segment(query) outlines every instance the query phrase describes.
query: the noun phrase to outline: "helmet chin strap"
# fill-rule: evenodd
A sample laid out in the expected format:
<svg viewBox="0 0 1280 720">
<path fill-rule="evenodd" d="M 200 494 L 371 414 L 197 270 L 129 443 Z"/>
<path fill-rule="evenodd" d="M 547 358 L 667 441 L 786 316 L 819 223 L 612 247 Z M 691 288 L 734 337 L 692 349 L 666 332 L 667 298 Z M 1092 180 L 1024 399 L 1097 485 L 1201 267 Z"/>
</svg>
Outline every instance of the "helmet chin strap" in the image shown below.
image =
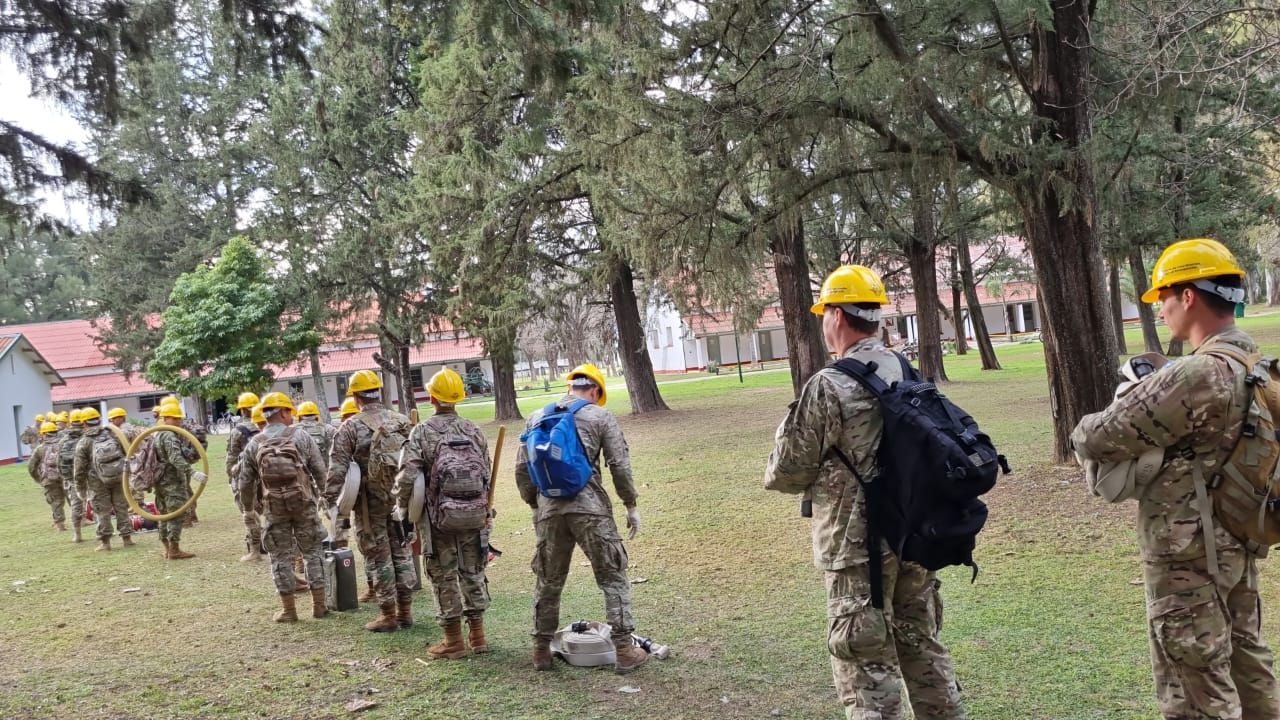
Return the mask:
<svg viewBox="0 0 1280 720">
<path fill-rule="evenodd" d="M 1202 290 L 1216 295 L 1229 302 L 1238 304 L 1244 302 L 1245 294 L 1244 288 L 1223 286 L 1208 279 L 1193 280 L 1191 284 Z"/>
<path fill-rule="evenodd" d="M 878 307 L 874 309 L 869 309 L 861 308 L 851 304 L 843 304 L 837 306 L 845 313 L 868 322 L 879 322 L 881 319 L 881 309 Z"/>
</svg>

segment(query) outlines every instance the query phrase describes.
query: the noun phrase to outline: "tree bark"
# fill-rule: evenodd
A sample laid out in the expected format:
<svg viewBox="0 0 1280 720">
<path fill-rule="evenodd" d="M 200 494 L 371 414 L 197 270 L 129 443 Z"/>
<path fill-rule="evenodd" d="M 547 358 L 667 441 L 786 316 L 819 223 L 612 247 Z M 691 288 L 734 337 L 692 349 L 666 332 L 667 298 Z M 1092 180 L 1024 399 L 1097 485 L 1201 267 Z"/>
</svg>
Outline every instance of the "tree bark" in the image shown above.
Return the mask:
<svg viewBox="0 0 1280 720">
<path fill-rule="evenodd" d="M 401 412 L 410 417 L 417 406 L 411 373 L 409 354 L 410 350 L 408 342 L 398 345 L 397 352 L 397 365 L 400 372 Z"/>
<path fill-rule="evenodd" d="M 496 422 L 509 422 L 523 418 L 518 407 L 515 385 L 515 359 L 514 336 L 509 341 L 497 342 L 491 346 L 486 341 L 486 349 L 492 361 L 495 411 L 494 418 Z"/>
<path fill-rule="evenodd" d="M 998 370 L 1002 369 L 995 352 L 978 295 L 969 246 L 967 238 L 957 237 L 957 248 L 960 258 L 960 275 L 962 287 L 968 307 L 970 320 L 974 326 L 975 339 L 979 352 L 983 370 Z"/>
<path fill-rule="evenodd" d="M 1148 289 L 1148 282 L 1140 247 L 1133 244 L 1128 254 L 1129 267 L 1143 334 L 1145 350 L 1149 352 L 1161 352 L 1163 348 L 1156 328 L 1154 311 L 1149 303 L 1142 302 L 1141 297 Z"/>
<path fill-rule="evenodd" d="M 1128 355 L 1127 345 L 1124 335 L 1124 325 L 1122 309 L 1123 294 L 1120 284 L 1120 275 L 1118 262 L 1114 260 L 1108 263 L 1108 279 L 1109 293 L 1112 309 L 1113 328 L 1116 335 L 1118 353 Z"/>
<path fill-rule="evenodd" d="M 1267 304 L 1272 306 L 1280 304 L 1280 269 L 1273 265 L 1268 265 L 1266 270 L 1267 284 Z"/>
<path fill-rule="evenodd" d="M 962 295 L 962 283 L 959 272 L 959 266 L 956 249 L 952 248 L 950 255 L 950 262 L 951 266 L 950 281 L 952 296 L 952 323 L 955 330 L 955 351 L 958 356 L 967 355 L 967 348 Z"/>
<path fill-rule="evenodd" d="M 318 347 L 310 349 L 309 356 L 311 377 L 315 391 L 315 401 L 319 408 L 323 422 L 328 423 L 330 419 L 330 413 L 321 370 Z"/>
<path fill-rule="evenodd" d="M 652 361 L 647 350 L 644 324 L 641 318 L 634 286 L 634 275 L 630 265 L 623 257 L 615 257 L 610 292 L 618 333 L 618 343 L 633 414 L 641 414 L 669 409 L 661 397 L 653 370 Z"/>
<path fill-rule="evenodd" d="M 770 244 L 782 313 L 794 395 L 798 396 L 805 382 L 828 363 L 829 356 L 822 336 L 820 323 L 811 310 L 813 300 L 804 231 L 803 219 L 789 215 L 776 222 L 771 231 Z"/>
<path fill-rule="evenodd" d="M 939 314 L 936 299 L 938 295 L 936 265 L 936 246 L 931 243 L 933 232 L 921 227 L 922 220 L 932 229 L 932 218 L 922 218 L 919 207 L 925 203 L 917 198 L 915 234 L 917 238 L 924 237 L 925 241 L 916 240 L 906 248 L 916 306 L 918 329 L 918 365 L 921 376 L 934 382 L 947 382 L 941 350 Z"/>
</svg>

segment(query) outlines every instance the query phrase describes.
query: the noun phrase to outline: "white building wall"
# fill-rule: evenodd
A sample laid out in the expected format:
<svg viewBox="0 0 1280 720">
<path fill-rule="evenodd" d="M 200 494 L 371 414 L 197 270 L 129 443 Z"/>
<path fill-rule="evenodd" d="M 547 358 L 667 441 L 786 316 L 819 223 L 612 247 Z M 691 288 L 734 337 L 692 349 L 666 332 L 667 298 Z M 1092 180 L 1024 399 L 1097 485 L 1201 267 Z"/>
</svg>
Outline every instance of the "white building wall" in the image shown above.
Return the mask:
<svg viewBox="0 0 1280 720">
<path fill-rule="evenodd" d="M 12 348 L 0 361 L 0 397 L 4 397 L 0 411 L 0 463 L 12 461 L 30 454 L 31 449 L 20 444 L 20 436 L 24 428 L 34 424 L 35 415 L 45 413 L 52 408 L 49 381 L 23 353 L 20 345 Z"/>
<path fill-rule="evenodd" d="M 652 301 L 647 309 L 645 328 L 645 343 L 655 372 L 683 372 L 690 366 L 687 360 L 687 352 L 684 341 L 686 329 L 679 314 L 670 303 Z"/>
</svg>

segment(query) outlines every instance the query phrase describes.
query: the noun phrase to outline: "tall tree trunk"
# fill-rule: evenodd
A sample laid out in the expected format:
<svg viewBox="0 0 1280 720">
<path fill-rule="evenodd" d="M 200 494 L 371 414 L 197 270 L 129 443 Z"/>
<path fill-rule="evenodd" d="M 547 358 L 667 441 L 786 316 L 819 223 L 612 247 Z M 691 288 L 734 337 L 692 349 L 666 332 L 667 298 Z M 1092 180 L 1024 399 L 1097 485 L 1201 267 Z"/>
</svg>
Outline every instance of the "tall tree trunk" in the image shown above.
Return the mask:
<svg viewBox="0 0 1280 720">
<path fill-rule="evenodd" d="M 922 377 L 938 382 L 947 382 L 941 351 L 939 315 L 937 301 L 936 246 L 916 241 L 911 243 L 907 249 L 908 263 L 911 274 L 913 293 L 916 299 L 918 338 L 918 366 Z M 921 236 L 919 225 L 915 235 Z"/>
<path fill-rule="evenodd" d="M 1120 275 L 1118 261 L 1113 260 L 1108 263 L 1108 280 L 1109 294 L 1112 310 L 1113 327 L 1116 335 L 1118 353 L 1128 355 L 1127 345 L 1124 335 L 1124 324 L 1122 308 L 1123 302 L 1123 295 L 1120 283 Z"/>
<path fill-rule="evenodd" d="M 977 291 L 969 245 L 966 237 L 957 237 L 957 248 L 960 258 L 960 274 L 962 287 L 968 307 L 970 320 L 974 329 L 975 339 L 979 352 L 983 370 L 1002 370 L 995 352 Z"/>
<path fill-rule="evenodd" d="M 624 258 L 615 257 L 610 292 L 618 333 L 618 340 L 624 374 L 629 394 L 633 414 L 669 410 L 660 394 L 647 348 L 644 324 L 640 316 L 632 268 Z"/>
<path fill-rule="evenodd" d="M 487 337 L 485 343 L 493 368 L 494 404 L 495 408 L 494 419 L 498 422 L 509 422 L 523 418 L 518 407 L 515 385 L 515 339 L 513 331 L 509 337 L 501 338 L 496 342 L 490 343 Z"/>
<path fill-rule="evenodd" d="M 1132 245 L 1128 254 L 1129 267 L 1142 329 L 1145 350 L 1149 352 L 1161 352 L 1163 348 L 1156 328 L 1154 312 L 1150 304 L 1141 301 L 1141 297 L 1148 289 L 1148 281 L 1140 247 L 1136 245 Z"/>
<path fill-rule="evenodd" d="M 1033 130 L 1032 143 L 1056 156 L 1055 166 L 1032 180 L 1013 180 L 1011 189 L 1022 209 L 1044 314 L 1043 320 L 1047 371 L 1053 403 L 1054 459 L 1063 463 L 1071 458 L 1069 435 L 1083 415 L 1103 408 L 1111 401 L 1118 355 L 1114 333 L 1096 331 L 1110 325 L 1110 310 L 1096 229 L 1096 194 L 1087 147 L 1090 137 L 1090 4 L 1069 0 L 1052 0 L 1053 23 L 1037 24 L 1032 35 L 1031 97 L 1035 114 L 1044 121 Z M 1059 192 L 1064 184 L 1070 188 L 1068 196 Z M 1049 172 L 1062 183 L 1049 181 Z"/>
<path fill-rule="evenodd" d="M 810 311 L 814 300 L 810 278 L 803 220 L 788 213 L 786 217 L 776 222 L 771 230 L 770 245 L 781 306 L 794 395 L 798 396 L 805 382 L 827 364 L 829 356 L 824 343 L 818 318 Z"/>
<path fill-rule="evenodd" d="M 1273 264 L 1269 264 L 1266 270 L 1267 284 L 1267 304 L 1272 306 L 1280 304 L 1280 269 Z"/>
<path fill-rule="evenodd" d="M 955 330 L 955 351 L 958 356 L 967 355 L 967 343 L 962 298 L 962 283 L 959 272 L 959 267 L 956 248 L 952 247 L 950 254 L 951 271 L 950 276 L 950 282 L 952 293 L 952 323 Z"/>
<path fill-rule="evenodd" d="M 411 373 L 409 356 L 410 348 L 408 343 L 402 343 L 397 349 L 397 363 L 400 373 L 401 413 L 411 416 L 417 406 Z"/>
<path fill-rule="evenodd" d="M 311 377 L 315 391 L 315 400 L 320 410 L 322 422 L 328 423 L 330 419 L 330 413 L 321 370 L 318 347 L 314 347 L 309 351 L 309 356 Z"/>
</svg>

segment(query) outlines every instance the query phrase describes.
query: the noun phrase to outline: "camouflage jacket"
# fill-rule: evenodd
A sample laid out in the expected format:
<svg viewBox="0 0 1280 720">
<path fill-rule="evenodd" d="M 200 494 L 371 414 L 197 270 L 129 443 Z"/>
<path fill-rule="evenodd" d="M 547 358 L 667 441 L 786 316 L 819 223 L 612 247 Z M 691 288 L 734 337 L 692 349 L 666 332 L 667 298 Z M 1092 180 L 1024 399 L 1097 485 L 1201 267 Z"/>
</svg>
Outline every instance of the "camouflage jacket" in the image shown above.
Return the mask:
<svg viewBox="0 0 1280 720">
<path fill-rule="evenodd" d="M 27 465 L 28 472 L 31 478 L 38 484 L 43 485 L 44 483 L 42 476 L 43 472 L 43 462 L 45 454 L 52 448 L 56 450 L 56 446 L 48 442 L 43 442 L 36 446 L 28 460 Z"/>
<path fill-rule="evenodd" d="M 334 504 L 344 485 L 346 474 L 351 463 L 356 463 L 360 468 L 362 479 L 360 494 L 368 493 L 386 504 L 392 503 L 391 492 L 394 476 L 376 482 L 370 477 L 368 463 L 371 443 L 374 431 L 366 417 L 375 415 L 383 423 L 409 423 L 408 418 L 400 413 L 384 408 L 381 403 L 369 403 L 364 406 L 361 411 L 344 422 L 334 436 L 328 462 L 327 478 L 323 494 L 327 507 Z"/>
<path fill-rule="evenodd" d="M 242 453 L 242 460 L 239 464 L 237 482 L 235 483 L 237 498 L 243 508 L 263 508 L 260 484 L 260 470 L 258 466 L 257 453 L 264 439 L 278 437 L 290 427 L 280 423 L 269 423 L 261 432 L 249 440 Z M 310 435 L 299 428 L 292 433 L 292 439 L 304 463 L 303 471 L 310 480 L 311 486 L 307 489 L 313 499 L 317 496 L 325 481 L 326 469 L 318 447 Z"/>
<path fill-rule="evenodd" d="M 1209 338 L 1191 355 L 1172 361 L 1104 410 L 1081 418 L 1070 439 L 1078 454 L 1088 459 L 1112 462 L 1130 460 L 1153 448 L 1166 448 L 1164 464 L 1139 501 L 1138 527 L 1141 556 L 1148 561 L 1188 560 L 1205 556 L 1204 540 L 1192 476 L 1193 462 L 1182 453 L 1189 450 L 1204 463 L 1204 476 L 1207 483 L 1228 456 L 1241 431 L 1246 397 L 1242 379 L 1227 359 L 1200 352 L 1209 344 L 1224 342 L 1253 353 L 1258 347 L 1247 334 L 1233 326 Z M 1240 549 L 1241 544 L 1216 523 L 1215 536 L 1218 551 Z"/>
<path fill-rule="evenodd" d="M 40 437 L 39 429 L 33 426 L 27 426 L 22 432 L 20 436 L 20 442 L 23 444 L 33 448 L 39 443 Z"/>
<path fill-rule="evenodd" d="M 101 482 L 99 474 L 93 464 L 93 446 L 102 439 L 102 434 L 111 432 L 101 427 L 90 427 L 85 430 L 76 444 L 74 451 L 73 468 L 73 477 L 77 487 L 85 486 L 90 479 Z M 118 444 L 118 440 L 112 435 L 109 441 Z"/>
<path fill-rule="evenodd" d="M 242 418 L 240 422 L 231 429 L 228 438 L 225 463 L 228 482 L 234 486 L 238 476 L 237 466 L 242 453 L 250 438 L 259 433 L 258 427 L 247 418 Z"/>
<path fill-rule="evenodd" d="M 193 469 L 185 451 L 188 441 L 177 433 L 160 431 L 153 434 L 158 458 L 163 467 L 163 471 L 157 484 L 170 487 L 179 486 L 185 488 L 193 473 Z"/>
<path fill-rule="evenodd" d="M 535 512 L 535 521 L 563 514 L 613 515 L 609 496 L 604 487 L 599 461 L 602 453 L 610 471 L 615 490 L 626 508 L 632 508 L 636 505 L 638 497 L 633 479 L 627 443 L 615 416 L 603 408 L 589 403 L 575 414 L 576 426 L 587 457 L 591 459 L 595 470 L 589 483 L 574 497 L 566 499 L 545 497 L 540 494 L 529 476 L 527 451 L 522 442 L 518 448 L 515 469 L 516 484 L 522 498 Z M 532 414 L 526 424 L 527 429 L 534 427 L 543 416 L 544 410 L 540 409 Z M 566 407 L 578 399 L 570 394 L 555 402 L 558 408 Z"/>
<path fill-rule="evenodd" d="M 310 435 L 315 442 L 323 459 L 327 462 L 331 448 L 333 439 L 337 432 L 336 427 L 309 418 L 300 420 L 298 424 L 300 428 Z"/>
<path fill-rule="evenodd" d="M 60 443 L 58 460 L 59 472 L 64 481 L 70 482 L 74 477 L 74 460 L 77 447 L 84 432 L 81 428 L 69 427 L 62 432 L 62 438 Z M 84 490 L 85 486 L 77 484 L 77 489 Z"/>
<path fill-rule="evenodd" d="M 400 469 L 393 489 L 396 505 L 407 508 L 416 475 L 420 470 L 430 483 L 430 471 L 435 462 L 439 444 L 448 433 L 455 433 L 471 439 L 478 447 L 482 455 L 488 460 L 487 441 L 483 433 L 475 423 L 460 416 L 451 409 L 434 415 L 426 421 L 414 427 L 401 455 Z M 492 470 L 486 461 L 486 471 Z"/>
<path fill-rule="evenodd" d="M 866 562 L 866 499 L 856 478 L 832 451 L 833 446 L 841 449 L 864 478 L 879 474 L 875 459 L 882 435 L 883 423 L 878 400 L 852 378 L 835 369 L 824 368 L 808 380 L 775 433 L 775 446 L 765 470 L 765 488 L 786 493 L 808 493 L 813 503 L 812 534 L 814 565 L 823 570 L 838 570 Z M 878 364 L 877 374 L 888 384 L 902 379 L 900 363 L 878 338 L 872 337 L 855 342 L 842 356 Z"/>
</svg>

